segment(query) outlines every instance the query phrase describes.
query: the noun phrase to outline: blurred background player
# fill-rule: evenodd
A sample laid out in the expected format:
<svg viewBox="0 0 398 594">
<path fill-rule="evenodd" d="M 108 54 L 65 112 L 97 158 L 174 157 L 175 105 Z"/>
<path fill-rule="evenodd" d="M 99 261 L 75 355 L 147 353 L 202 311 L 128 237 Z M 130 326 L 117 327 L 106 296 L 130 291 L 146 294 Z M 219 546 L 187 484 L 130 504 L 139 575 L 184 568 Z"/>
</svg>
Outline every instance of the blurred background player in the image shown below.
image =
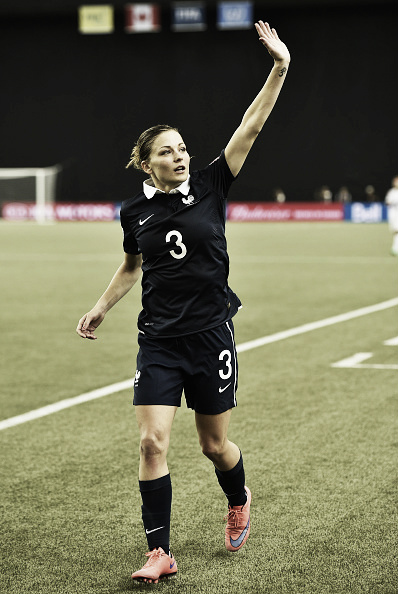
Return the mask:
<svg viewBox="0 0 398 594">
<path fill-rule="evenodd" d="M 290 61 L 289 50 L 267 23 L 260 21 L 255 25 L 260 41 L 274 59 L 274 65 L 263 87 L 245 113 L 241 123 L 218 158 L 203 170 L 189 173 L 190 157 L 178 129 L 168 126 L 155 126 L 142 133 L 132 152 L 130 164 L 150 175 L 141 192 L 122 204 L 121 221 L 124 232 L 125 259 L 105 292 L 91 311 L 84 315 L 78 323 L 77 332 L 82 338 L 95 339 L 95 332 L 107 313 L 136 283 L 142 271 L 142 311 L 138 317 L 139 345 L 134 391 L 134 402 L 140 434 L 139 484 L 142 500 L 142 516 L 149 549 L 147 561 L 141 570 L 133 573 L 133 579 L 154 583 L 177 572 L 177 564 L 170 550 L 171 479 L 166 459 L 173 420 L 184 390 L 188 407 L 194 409 L 197 430 L 203 454 L 213 462 L 218 481 L 228 500 L 225 546 L 230 551 L 238 551 L 249 537 L 251 492 L 245 485 L 245 474 L 242 455 L 238 446 L 229 440 L 227 434 L 232 408 L 236 407 L 237 366 L 232 319 L 241 303 L 227 285 L 229 266 L 225 236 L 225 200 L 230 186 L 238 174 L 255 140 L 272 110 L 282 87 Z"/>
<path fill-rule="evenodd" d="M 395 176 L 392 180 L 392 187 L 388 191 L 385 198 L 385 202 L 388 208 L 388 221 L 389 227 L 393 235 L 393 239 L 391 249 L 390 251 L 391 255 L 398 256 L 398 176 Z"/>
</svg>

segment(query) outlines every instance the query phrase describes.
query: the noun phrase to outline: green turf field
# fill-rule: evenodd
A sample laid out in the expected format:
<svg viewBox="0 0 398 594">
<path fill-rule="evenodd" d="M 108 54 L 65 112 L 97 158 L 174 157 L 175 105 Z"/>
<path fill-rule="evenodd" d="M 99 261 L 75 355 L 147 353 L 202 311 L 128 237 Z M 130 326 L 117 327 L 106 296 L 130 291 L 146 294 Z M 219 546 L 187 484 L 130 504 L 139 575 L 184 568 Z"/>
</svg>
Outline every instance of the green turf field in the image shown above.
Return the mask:
<svg viewBox="0 0 398 594">
<path fill-rule="evenodd" d="M 252 531 L 246 547 L 233 555 L 224 549 L 223 520 L 227 507 L 209 461 L 204 458 L 197 443 L 193 414 L 184 407 L 176 415 L 169 457 L 173 486 L 172 548 L 179 566 L 178 577 L 155 586 L 131 583 L 129 575 L 145 563 L 146 542 L 141 523 L 137 473 L 138 438 L 129 390 L 0 431 L 1 463 L 1 594 L 116 594 L 153 591 L 180 594 L 231 594 L 252 593 L 289 594 L 397 594 L 397 402 L 398 396 L 397 347 L 382 344 L 398 335 L 398 306 L 240 353 L 239 405 L 233 415 L 230 436 L 243 450 L 248 484 L 253 493 Z M 98 332 L 98 342 L 82 341 L 74 332 L 79 318 L 96 302 L 122 259 L 119 224 L 10 224 L 0 223 L 1 304 L 1 420 L 132 377 L 135 371 L 136 321 L 140 305 L 139 291 L 133 291 L 112 310 Z M 231 266 L 230 284 L 245 304 L 235 319 L 237 344 L 397 297 L 398 261 L 389 255 L 391 238 L 386 225 L 234 223 L 227 226 Z M 331 365 L 361 352 L 373 353 L 360 368 L 338 368 Z"/>
</svg>

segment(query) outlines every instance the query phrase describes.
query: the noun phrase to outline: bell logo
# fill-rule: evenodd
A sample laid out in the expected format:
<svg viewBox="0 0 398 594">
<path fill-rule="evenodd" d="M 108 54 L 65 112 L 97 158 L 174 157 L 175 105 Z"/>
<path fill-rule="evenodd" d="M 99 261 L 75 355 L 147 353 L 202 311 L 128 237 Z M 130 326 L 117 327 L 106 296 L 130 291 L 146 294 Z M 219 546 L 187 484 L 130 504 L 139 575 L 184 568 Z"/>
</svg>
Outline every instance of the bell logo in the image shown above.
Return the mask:
<svg viewBox="0 0 398 594">
<path fill-rule="evenodd" d="M 357 223 L 378 223 L 382 221 L 382 205 L 378 203 L 373 204 L 353 203 L 351 207 L 351 214 L 352 222 Z"/>
</svg>

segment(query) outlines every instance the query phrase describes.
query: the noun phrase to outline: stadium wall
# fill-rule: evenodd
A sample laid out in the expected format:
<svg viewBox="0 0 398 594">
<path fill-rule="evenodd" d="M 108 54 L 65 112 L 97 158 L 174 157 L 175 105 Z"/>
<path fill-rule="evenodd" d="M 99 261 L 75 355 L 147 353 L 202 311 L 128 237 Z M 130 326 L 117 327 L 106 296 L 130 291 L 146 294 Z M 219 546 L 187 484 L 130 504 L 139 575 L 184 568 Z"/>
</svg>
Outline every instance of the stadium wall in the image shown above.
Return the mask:
<svg viewBox="0 0 398 594">
<path fill-rule="evenodd" d="M 203 167 L 215 157 L 226 144 L 248 105 L 263 83 L 273 63 L 257 39 L 254 31 L 217 31 L 215 10 L 208 8 L 208 31 L 176 34 L 170 30 L 167 2 L 163 2 L 162 33 L 127 35 L 123 28 L 123 12 L 116 12 L 115 33 L 108 35 L 83 35 L 78 32 L 77 5 L 72 12 L 33 14 L 0 14 L 0 49 L 3 83 L 0 98 L 0 167 L 42 167 L 61 163 L 63 171 L 57 191 L 57 200 L 67 202 L 113 202 L 125 199 L 138 191 L 142 178 L 139 173 L 124 169 L 132 147 L 142 129 L 159 122 L 168 122 L 180 128 L 193 156 L 193 168 Z M 343 185 L 348 186 L 355 201 L 363 201 L 365 185 L 372 184 L 381 200 L 398 168 L 398 115 L 394 73 L 398 72 L 398 2 L 369 1 L 354 5 L 346 1 L 335 5 L 283 4 L 261 5 L 254 0 L 254 17 L 268 19 L 291 48 L 292 61 L 286 84 L 265 129 L 258 138 L 236 185 L 231 188 L 230 200 L 255 201 L 271 200 L 274 188 L 281 187 L 289 201 L 311 202 L 316 187 L 328 185 L 334 194 Z"/>
</svg>

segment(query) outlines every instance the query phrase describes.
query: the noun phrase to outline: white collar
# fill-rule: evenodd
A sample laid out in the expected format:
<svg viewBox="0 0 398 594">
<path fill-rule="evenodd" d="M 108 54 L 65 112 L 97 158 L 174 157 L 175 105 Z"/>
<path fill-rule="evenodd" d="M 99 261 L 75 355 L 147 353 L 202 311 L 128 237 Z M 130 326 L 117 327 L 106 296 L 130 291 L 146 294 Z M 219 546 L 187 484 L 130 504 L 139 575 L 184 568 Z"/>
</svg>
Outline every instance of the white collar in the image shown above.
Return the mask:
<svg viewBox="0 0 398 594">
<path fill-rule="evenodd" d="M 146 197 L 149 199 L 153 198 L 154 195 L 160 193 L 165 193 L 165 192 L 155 187 L 151 177 L 143 182 L 143 191 Z M 189 177 L 176 188 L 171 190 L 170 193 L 171 194 L 181 193 L 186 196 L 189 194 L 190 188 L 190 175 L 187 176 Z"/>
</svg>

